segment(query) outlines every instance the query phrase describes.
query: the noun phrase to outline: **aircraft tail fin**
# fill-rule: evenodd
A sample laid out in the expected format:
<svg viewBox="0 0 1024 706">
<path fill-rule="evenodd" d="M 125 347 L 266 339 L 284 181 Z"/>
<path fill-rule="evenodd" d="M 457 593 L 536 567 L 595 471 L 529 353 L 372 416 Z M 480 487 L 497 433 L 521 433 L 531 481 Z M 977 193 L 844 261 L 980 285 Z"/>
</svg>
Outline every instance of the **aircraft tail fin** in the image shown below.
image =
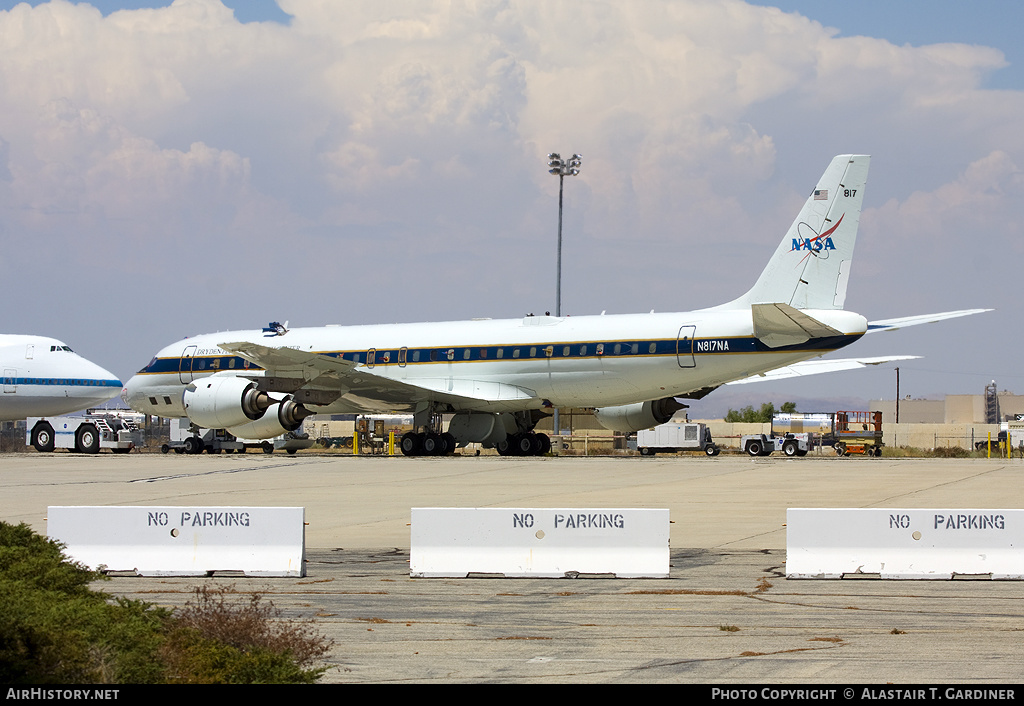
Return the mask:
<svg viewBox="0 0 1024 706">
<path fill-rule="evenodd" d="M 841 155 L 834 158 L 812 191 L 800 212 L 755 284 L 746 294 L 721 308 L 743 308 L 754 304 L 771 303 L 786 304 L 797 309 L 843 309 L 859 222 L 870 157 L 866 155 Z"/>
</svg>

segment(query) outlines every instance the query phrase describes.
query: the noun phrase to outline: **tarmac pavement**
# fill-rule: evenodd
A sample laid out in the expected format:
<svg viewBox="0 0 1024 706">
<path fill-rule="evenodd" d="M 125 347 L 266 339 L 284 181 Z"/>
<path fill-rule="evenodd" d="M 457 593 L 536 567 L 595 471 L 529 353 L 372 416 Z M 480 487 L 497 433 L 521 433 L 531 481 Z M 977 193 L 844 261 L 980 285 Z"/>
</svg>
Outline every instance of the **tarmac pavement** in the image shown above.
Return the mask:
<svg viewBox="0 0 1024 706">
<path fill-rule="evenodd" d="M 286 579 L 117 577 L 102 584 L 103 590 L 164 605 L 182 605 L 196 585 L 229 585 L 237 592 L 261 591 L 290 617 L 311 618 L 335 643 L 324 682 L 509 683 L 902 684 L 1016 684 L 1024 671 L 1022 583 L 1012 581 L 785 580 L 786 508 L 794 507 L 923 508 L 1022 508 L 1022 460 L 871 459 L 818 457 L 753 459 L 743 456 L 511 458 L 490 456 L 434 458 L 356 458 L 340 455 L 95 455 L 25 453 L 0 455 L 0 520 L 28 523 L 43 534 L 49 505 L 230 505 L 305 506 L 306 512 L 307 577 Z M 612 507 L 669 508 L 671 519 L 671 571 L 668 579 L 410 579 L 409 574 L 410 507 Z"/>
</svg>

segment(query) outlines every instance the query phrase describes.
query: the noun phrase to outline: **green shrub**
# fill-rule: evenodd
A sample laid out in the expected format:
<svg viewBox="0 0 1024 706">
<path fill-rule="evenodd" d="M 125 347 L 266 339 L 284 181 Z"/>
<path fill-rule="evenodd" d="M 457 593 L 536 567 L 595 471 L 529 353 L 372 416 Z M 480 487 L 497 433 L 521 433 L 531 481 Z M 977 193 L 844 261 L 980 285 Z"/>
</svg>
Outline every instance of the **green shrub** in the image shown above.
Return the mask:
<svg viewBox="0 0 1024 706">
<path fill-rule="evenodd" d="M 966 458 L 971 456 L 971 452 L 958 446 L 949 446 L 947 447 L 937 447 L 933 449 L 930 455 L 937 458 Z"/>
<path fill-rule="evenodd" d="M 138 602 L 121 599 L 111 602 L 105 593 L 90 589 L 89 584 L 101 575 L 66 559 L 60 545 L 36 534 L 26 524 L 16 525 L 0 522 L 0 593 L 4 598 L 4 610 L 0 611 L 0 682 L 41 684 L 70 683 L 152 682 L 161 680 L 162 671 L 156 654 L 162 628 L 169 615 L 168 611 Z"/>
<path fill-rule="evenodd" d="M 233 599 L 231 588 L 222 586 L 211 588 L 204 586 L 194 589 L 194 598 L 176 613 L 174 627 L 164 651 L 165 660 L 171 667 L 171 680 L 183 683 L 314 683 L 327 668 L 314 666 L 331 650 L 332 642 L 318 634 L 312 621 L 280 621 L 280 610 L 257 593 L 246 594 Z"/>
<path fill-rule="evenodd" d="M 281 622 L 279 610 L 256 593 L 235 603 L 228 602 L 229 588 L 197 588 L 195 601 L 176 612 L 140 601 L 111 597 L 89 585 L 104 576 L 66 558 L 61 545 L 33 532 L 27 524 L 13 525 L 0 521 L 0 594 L 4 602 L 0 614 L 0 683 L 19 684 L 128 683 L 314 683 L 327 668 L 314 666 L 329 652 L 332 643 L 318 634 L 311 621 Z"/>
</svg>

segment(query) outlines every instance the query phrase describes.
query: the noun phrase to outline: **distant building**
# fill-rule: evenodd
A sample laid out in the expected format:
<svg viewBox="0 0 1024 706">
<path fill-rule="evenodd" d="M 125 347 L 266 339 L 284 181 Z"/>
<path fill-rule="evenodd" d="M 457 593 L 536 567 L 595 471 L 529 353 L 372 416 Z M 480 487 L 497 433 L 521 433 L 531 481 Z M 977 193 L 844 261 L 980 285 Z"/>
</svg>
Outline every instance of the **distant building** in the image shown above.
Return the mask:
<svg viewBox="0 0 1024 706">
<path fill-rule="evenodd" d="M 994 409 L 992 395 L 981 394 L 977 395 L 948 395 L 942 400 L 916 399 L 907 398 L 899 400 L 899 423 L 940 424 L 978 424 L 993 423 L 988 417 Z M 998 401 L 998 421 L 1014 420 L 1016 416 L 1024 414 L 1024 395 L 1017 395 L 1005 390 L 994 394 Z M 883 412 L 883 424 L 895 423 L 895 400 L 872 400 L 870 404 L 870 410 Z"/>
</svg>

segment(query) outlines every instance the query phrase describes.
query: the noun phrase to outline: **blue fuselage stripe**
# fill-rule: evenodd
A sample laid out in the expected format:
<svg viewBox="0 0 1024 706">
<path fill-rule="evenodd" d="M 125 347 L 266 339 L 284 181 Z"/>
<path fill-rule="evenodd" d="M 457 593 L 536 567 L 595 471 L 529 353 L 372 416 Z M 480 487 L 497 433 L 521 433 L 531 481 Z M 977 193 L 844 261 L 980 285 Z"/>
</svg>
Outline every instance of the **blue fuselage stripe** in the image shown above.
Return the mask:
<svg viewBox="0 0 1024 706">
<path fill-rule="evenodd" d="M 859 338 L 862 334 L 852 334 L 812 339 L 802 344 L 772 348 L 751 336 L 680 340 L 675 338 L 669 339 L 601 342 L 568 342 L 417 348 L 386 348 L 320 352 L 320 354 L 371 366 L 401 366 L 429 363 L 500 362 L 558 359 L 663 357 L 763 353 L 784 353 L 798 351 L 819 351 L 823 353 L 839 349 Z M 262 369 L 239 356 L 214 355 L 158 358 L 138 373 L 143 374 L 169 374 L 183 372 L 200 373 L 257 371 Z"/>
<path fill-rule="evenodd" d="M 2 385 L 15 385 L 56 386 L 65 387 L 69 386 L 80 387 L 122 387 L 121 381 L 116 379 L 106 379 L 54 378 L 24 377 L 16 377 L 2 376 Z"/>
</svg>

